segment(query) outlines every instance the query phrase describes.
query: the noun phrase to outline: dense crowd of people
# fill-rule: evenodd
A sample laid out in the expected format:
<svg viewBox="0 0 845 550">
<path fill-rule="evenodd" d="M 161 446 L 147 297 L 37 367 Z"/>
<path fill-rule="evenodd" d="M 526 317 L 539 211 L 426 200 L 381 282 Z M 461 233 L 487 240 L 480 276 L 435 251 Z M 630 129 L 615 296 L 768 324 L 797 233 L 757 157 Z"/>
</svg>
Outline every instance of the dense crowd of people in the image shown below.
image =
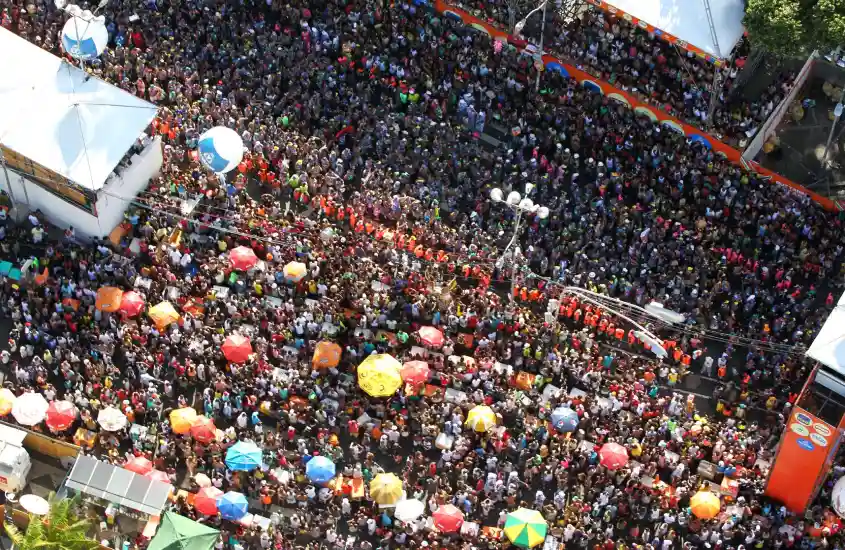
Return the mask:
<svg viewBox="0 0 845 550">
<path fill-rule="evenodd" d="M 784 420 L 810 368 L 796 347 L 811 342 L 829 312 L 842 277 L 841 221 L 793 190 L 773 185 L 557 74 L 542 74 L 543 94 L 535 93 L 532 59 L 422 7 L 353 0 L 261 4 L 182 1 L 108 4 L 111 46 L 90 68 L 94 74 L 161 106 L 151 132 L 165 144 L 165 168 L 127 213 L 121 242 L 86 244 L 71 231 L 51 241 L 38 217 L 3 228 L 2 253 L 20 262 L 34 255 L 47 280 L 3 281 L 0 304 L 14 325 L 3 353 L 15 394 L 37 389 L 50 400 L 69 399 L 81 410 L 79 421 L 56 436 L 70 437 L 79 426 L 98 436 L 90 452 L 121 465 L 132 455 L 145 455 L 176 484 L 195 490 L 201 473 L 217 488 L 245 493 L 272 522 L 266 531 L 202 513 L 181 496 L 171 506 L 227 532 L 220 544 L 261 548 L 371 547 L 500 548 L 506 515 L 520 506 L 540 511 L 548 523 L 551 548 L 731 548 L 842 545 L 833 528 L 820 540 L 805 535 L 805 521 L 761 496 L 765 473 Z M 358 386 L 356 367 L 373 352 L 429 363 L 429 383 L 404 387 L 386 397 L 371 397 Z M 658 361 L 606 302 L 566 286 L 644 306 L 653 300 L 687 316 L 678 327 L 643 319 L 663 340 L 669 356 Z M 2 24 L 59 55 L 57 36 L 65 17 L 53 4 L 4 2 Z M 198 135 L 217 124 L 237 130 L 246 148 L 244 162 L 223 182 L 203 168 L 195 154 Z M 398 474 L 407 496 L 427 503 L 420 520 L 401 521 L 369 499 L 366 482 L 382 471 Z M 105 286 L 137 290 L 149 307 L 170 300 L 181 316 L 169 324 L 96 307 L 97 290 Z M 700 519 L 690 511 L 690 499 L 708 479 L 738 482 L 716 519 Z M 223 435 L 205 444 L 172 430 L 170 411 L 189 406 L 214 421 Z M 516 211 L 489 198 L 495 187 L 524 194 L 550 210 L 548 219 L 529 213 L 511 248 Z M 225 450 L 236 442 L 253 441 L 263 449 L 263 466 L 248 477 L 226 469 Z M 98 410 L 113 404 L 134 423 L 158 430 L 152 447 L 126 429 L 109 433 L 97 424 Z M 717 410 L 701 409 L 681 385 L 690 372 L 720 381 Z M 433 529 L 426 518 L 444 504 L 453 504 L 480 530 L 452 534 Z M 314 456 L 329 456 L 349 485 L 337 489 L 310 482 L 304 466 Z M 254 352 L 245 362 L 227 361 L 221 345 L 232 334 L 248 335 Z M 335 341 L 343 348 L 339 365 L 325 369 L 311 364 L 316 344 Z M 493 407 L 497 425 L 481 432 L 466 426 L 467 412 L 480 403 Z M 624 447 L 630 459 L 622 468 L 603 464 L 596 450 L 611 441 Z M 576 429 L 565 434 L 550 425 L 551 410 L 566 406 L 578 414 Z M 238 246 L 250 247 L 261 262 L 249 271 L 234 270 L 229 254 Z M 444 333 L 442 346 L 427 346 L 416 337 L 429 324 Z M 512 130 L 493 144 L 480 138 L 491 121 Z M 283 270 L 292 260 L 305 263 L 305 277 L 292 281 Z M 188 216 L 181 210 L 184 200 L 202 198 Z M 824 507 L 814 507 L 811 519 L 824 522 Z"/>
<path fill-rule="evenodd" d="M 652 104 L 684 121 L 711 133 L 727 144 L 740 148 L 749 142 L 759 128 L 791 89 L 796 73 L 787 69 L 780 71 L 758 97 L 749 98 L 744 90 L 734 91 L 734 83 L 744 66 L 749 47 L 744 39 L 727 58 L 732 61 L 721 67 L 691 52 L 655 37 L 652 33 L 626 20 L 586 3 L 577 9 L 564 9 L 573 2 L 566 2 L 563 10 L 551 4 L 547 8 L 543 49 Z M 471 13 L 503 29 L 509 28 L 512 20 L 507 2 L 456 2 Z M 539 45 L 543 22 L 539 11 L 526 21 L 519 36 Z M 713 101 L 714 79 L 717 79 L 718 97 Z"/>
</svg>

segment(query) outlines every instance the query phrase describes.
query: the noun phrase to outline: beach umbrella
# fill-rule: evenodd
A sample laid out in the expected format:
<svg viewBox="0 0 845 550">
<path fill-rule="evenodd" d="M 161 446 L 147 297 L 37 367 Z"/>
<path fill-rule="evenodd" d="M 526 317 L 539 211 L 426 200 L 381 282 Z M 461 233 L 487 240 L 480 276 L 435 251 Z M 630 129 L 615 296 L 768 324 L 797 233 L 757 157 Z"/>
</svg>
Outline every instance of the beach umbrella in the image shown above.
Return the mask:
<svg viewBox="0 0 845 550">
<path fill-rule="evenodd" d="M 154 469 L 152 462 L 143 456 L 137 456 L 128 460 L 123 466 L 124 469 L 128 470 L 140 475 L 145 475 Z"/>
<path fill-rule="evenodd" d="M 140 314 L 146 306 L 144 298 L 136 291 L 129 291 L 123 293 L 120 304 L 120 311 L 124 312 L 129 317 L 134 317 Z"/>
<path fill-rule="evenodd" d="M 170 425 L 173 431 L 178 434 L 186 434 L 190 432 L 191 428 L 196 421 L 198 416 L 196 410 L 191 407 L 183 407 L 183 408 L 172 410 L 169 416 Z"/>
<path fill-rule="evenodd" d="M 19 424 L 26 426 L 33 426 L 39 424 L 45 419 L 49 404 L 42 394 L 29 392 L 19 396 L 13 405 L 12 414 Z"/>
<path fill-rule="evenodd" d="M 341 347 L 336 343 L 328 341 L 320 341 L 316 347 L 312 359 L 312 368 L 316 369 L 321 368 L 335 368 L 339 363 L 342 351 Z"/>
<path fill-rule="evenodd" d="M 560 432 L 574 432 L 577 428 L 580 420 L 577 413 L 569 407 L 559 407 L 554 409 L 551 415 L 551 422 L 554 429 Z"/>
<path fill-rule="evenodd" d="M 367 357 L 358 367 L 357 371 L 359 387 L 372 397 L 387 397 L 393 395 L 402 384 L 401 371 L 401 364 L 391 356 L 386 354 L 375 354 Z"/>
<path fill-rule="evenodd" d="M 126 427 L 128 423 L 128 420 L 124 413 L 115 407 L 110 406 L 99 411 L 97 419 L 98 423 L 105 431 L 114 432 L 118 431 Z"/>
<path fill-rule="evenodd" d="M 381 505 L 389 505 L 394 504 L 399 501 L 403 493 L 402 481 L 393 473 L 380 473 L 374 477 L 369 486 L 370 496 L 375 502 Z"/>
<path fill-rule="evenodd" d="M 227 450 L 225 461 L 226 466 L 231 470 L 236 471 L 249 471 L 254 470 L 260 467 L 263 461 L 262 451 L 255 443 L 239 441 Z"/>
<path fill-rule="evenodd" d="M 49 404 L 46 414 L 45 421 L 48 428 L 55 433 L 69 429 L 76 419 L 78 414 L 78 408 L 72 403 L 65 400 L 54 401 Z"/>
<path fill-rule="evenodd" d="M 459 531 L 464 522 L 464 516 L 462 512 L 452 504 L 448 504 L 439 507 L 432 516 L 435 527 L 440 531 L 444 533 L 450 533 Z"/>
<path fill-rule="evenodd" d="M 42 497 L 34 494 L 27 494 L 20 497 L 18 502 L 26 511 L 34 515 L 40 516 L 47 515 L 50 510 L 50 505 L 48 501 Z"/>
<path fill-rule="evenodd" d="M 218 126 L 210 129 L 200 135 L 197 146 L 199 158 L 203 165 L 215 173 L 224 174 L 234 169 L 243 160 L 243 139 L 233 130 L 222 126 Z"/>
<path fill-rule="evenodd" d="M 17 401 L 17 397 L 12 391 L 7 388 L 2 388 L 0 391 L 0 416 L 5 416 L 11 413 L 15 402 Z"/>
<path fill-rule="evenodd" d="M 252 249 L 244 246 L 238 246 L 230 251 L 229 256 L 230 261 L 234 269 L 242 271 L 246 271 L 256 266 L 258 262 L 258 258 Z"/>
<path fill-rule="evenodd" d="M 407 499 L 397 502 L 394 511 L 394 517 L 399 520 L 405 522 L 410 522 L 422 516 L 425 510 L 425 505 L 422 501 L 415 499 Z"/>
<path fill-rule="evenodd" d="M 542 544 L 545 539 L 548 528 L 547 524 L 541 513 L 535 510 L 520 508 L 514 512 L 507 514 L 503 530 L 508 539 L 515 545 L 525 548 L 531 548 Z"/>
<path fill-rule="evenodd" d="M 306 465 L 306 476 L 313 482 L 319 484 L 325 484 L 335 477 L 336 473 L 336 465 L 328 458 L 322 455 L 311 458 Z"/>
<path fill-rule="evenodd" d="M 73 15 L 67 20 L 62 29 L 61 38 L 62 46 L 65 52 L 75 59 L 85 61 L 96 59 L 105 51 L 109 38 L 108 31 L 105 21 L 105 17 L 101 15 L 95 17 L 88 9 Z"/>
<path fill-rule="evenodd" d="M 167 473 L 157 469 L 153 469 L 144 474 L 143 473 L 144 477 L 157 481 L 168 484 L 172 484 L 171 480 Z"/>
<path fill-rule="evenodd" d="M 600 463 L 604 466 L 611 470 L 616 470 L 625 466 L 628 462 L 628 454 L 626 449 L 622 446 L 616 443 L 605 443 L 599 451 Z"/>
<path fill-rule="evenodd" d="M 115 312 L 119 310 L 122 302 L 123 291 L 115 287 L 108 286 L 99 288 L 96 295 L 95 307 L 99 310 L 106 312 Z"/>
<path fill-rule="evenodd" d="M 444 339 L 443 333 L 438 329 L 432 326 L 424 326 L 419 329 L 418 334 L 421 342 L 427 346 L 437 348 L 443 347 Z"/>
<path fill-rule="evenodd" d="M 242 493 L 230 491 L 221 496 L 217 501 L 217 507 L 218 511 L 223 518 L 234 521 L 238 520 L 247 514 L 249 504 L 247 499 Z"/>
<path fill-rule="evenodd" d="M 694 494 L 690 499 L 690 508 L 692 512 L 697 518 L 706 520 L 715 518 L 721 512 L 721 502 L 718 496 L 712 492 L 707 490 L 702 490 Z"/>
<path fill-rule="evenodd" d="M 212 485 L 212 481 L 206 474 L 202 473 L 198 473 L 194 475 L 194 481 L 200 488 L 209 487 Z"/>
<path fill-rule="evenodd" d="M 234 363 L 245 363 L 253 352 L 253 349 L 249 338 L 239 334 L 232 334 L 226 338 L 222 346 L 223 353 L 227 360 Z"/>
<path fill-rule="evenodd" d="M 198 416 L 192 425 L 190 429 L 191 436 L 202 444 L 209 444 L 216 440 L 216 427 L 212 419 L 204 416 Z"/>
<path fill-rule="evenodd" d="M 485 432 L 496 425 L 496 416 L 494 412 L 489 406 L 483 405 L 478 405 L 469 411 L 465 424 L 475 431 L 478 432 Z"/>
<path fill-rule="evenodd" d="M 286 281 L 296 283 L 303 279 L 307 273 L 307 268 L 305 264 L 300 262 L 290 262 L 283 267 L 283 274 Z"/>
<path fill-rule="evenodd" d="M 179 320 L 180 316 L 173 306 L 170 302 L 165 301 L 154 306 L 149 310 L 147 315 L 156 325 L 159 330 L 163 329 Z"/>
<path fill-rule="evenodd" d="M 415 360 L 404 363 L 401 369 L 400 374 L 403 381 L 410 384 L 415 385 L 423 384 L 427 382 L 430 374 L 429 364 L 423 361 Z"/>
<path fill-rule="evenodd" d="M 214 487 L 204 487 L 198 491 L 194 499 L 194 508 L 201 513 L 205 515 L 213 515 L 218 513 L 217 501 L 224 493 L 220 490 Z"/>
<path fill-rule="evenodd" d="M 155 535 L 148 545 L 147 550 L 213 550 L 219 537 L 219 531 L 203 524 L 169 511 L 164 513 L 161 523 Z"/>
</svg>

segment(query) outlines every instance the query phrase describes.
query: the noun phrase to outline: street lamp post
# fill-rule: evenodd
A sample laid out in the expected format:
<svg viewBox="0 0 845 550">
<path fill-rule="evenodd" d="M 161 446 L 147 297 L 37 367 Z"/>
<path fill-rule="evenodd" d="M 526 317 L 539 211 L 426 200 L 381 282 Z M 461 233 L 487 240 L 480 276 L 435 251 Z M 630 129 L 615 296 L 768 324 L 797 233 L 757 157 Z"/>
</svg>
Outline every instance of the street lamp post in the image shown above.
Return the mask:
<svg viewBox="0 0 845 550">
<path fill-rule="evenodd" d="M 540 219 L 547 219 L 550 213 L 547 207 L 535 204 L 528 196 L 533 189 L 533 185 L 528 183 L 525 190 L 526 197 L 522 197 L 518 191 L 511 191 L 505 200 L 503 191 L 498 188 L 494 188 L 491 192 L 490 197 L 493 201 L 507 206 L 516 212 L 513 236 L 503 252 L 500 261 L 504 260 L 508 253 L 513 247 L 512 258 L 510 302 L 514 302 L 514 293 L 516 282 L 517 265 L 516 250 L 515 245 L 519 235 L 524 215 L 535 215 Z"/>
</svg>

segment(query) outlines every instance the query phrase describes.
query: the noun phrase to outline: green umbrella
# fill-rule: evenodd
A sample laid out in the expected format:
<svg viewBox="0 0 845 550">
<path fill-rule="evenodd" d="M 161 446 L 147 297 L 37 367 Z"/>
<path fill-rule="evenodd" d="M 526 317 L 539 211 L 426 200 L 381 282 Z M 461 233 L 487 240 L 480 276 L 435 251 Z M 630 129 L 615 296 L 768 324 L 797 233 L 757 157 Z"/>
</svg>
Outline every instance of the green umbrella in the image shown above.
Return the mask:
<svg viewBox="0 0 845 550">
<path fill-rule="evenodd" d="M 170 512 L 166 512 L 156 534 L 149 544 L 148 550 L 213 550 L 219 535 L 219 531 L 177 514 Z"/>
<path fill-rule="evenodd" d="M 543 543 L 547 533 L 547 524 L 540 512 L 531 509 L 519 508 L 519 509 L 507 515 L 503 531 L 507 537 L 514 545 L 526 548 L 531 548 Z"/>
</svg>

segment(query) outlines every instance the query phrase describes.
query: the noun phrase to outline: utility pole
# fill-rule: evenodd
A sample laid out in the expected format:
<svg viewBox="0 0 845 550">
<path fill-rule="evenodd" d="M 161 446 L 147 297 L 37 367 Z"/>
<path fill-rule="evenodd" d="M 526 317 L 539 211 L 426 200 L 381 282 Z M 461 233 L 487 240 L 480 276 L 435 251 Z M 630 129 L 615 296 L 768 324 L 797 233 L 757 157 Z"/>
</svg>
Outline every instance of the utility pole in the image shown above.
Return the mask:
<svg viewBox="0 0 845 550">
<path fill-rule="evenodd" d="M 712 126 L 712 119 L 721 91 L 723 81 L 721 71 L 721 67 L 716 67 L 711 88 L 711 100 L 708 108 L 707 121 L 707 126 Z M 702 0 L 705 10 L 707 20 L 712 40 L 715 47 L 715 54 L 718 59 L 724 59 L 719 43 L 718 36 L 713 18 L 709 0 Z"/>
<path fill-rule="evenodd" d="M 834 135 L 835 130 L 840 119 L 843 113 L 843 103 L 845 103 L 845 87 L 839 101 L 834 110 L 834 119 L 821 161 L 822 170 L 825 171 L 827 167 L 828 158 Z M 829 174 L 825 174 L 825 177 L 827 189 L 827 195 L 829 198 L 831 192 L 830 183 L 831 178 Z"/>
</svg>

